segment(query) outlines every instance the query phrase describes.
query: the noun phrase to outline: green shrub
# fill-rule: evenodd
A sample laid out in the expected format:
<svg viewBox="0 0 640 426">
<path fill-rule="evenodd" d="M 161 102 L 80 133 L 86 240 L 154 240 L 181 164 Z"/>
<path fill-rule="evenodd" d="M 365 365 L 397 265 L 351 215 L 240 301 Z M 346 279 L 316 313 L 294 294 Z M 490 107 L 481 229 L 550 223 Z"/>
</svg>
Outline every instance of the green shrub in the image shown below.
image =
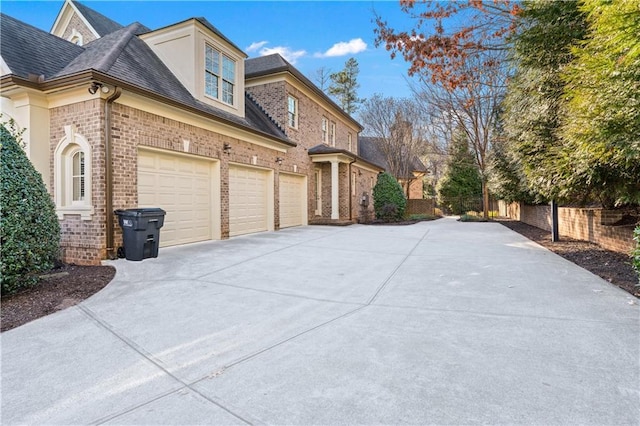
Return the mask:
<svg viewBox="0 0 640 426">
<path fill-rule="evenodd" d="M 1 290 L 2 295 L 14 293 L 21 289 L 34 285 L 38 280 L 38 273 L 52 268 L 58 254 L 60 229 L 54 206 L 40 175 L 35 169 L 21 147 L 19 141 L 4 125 L 0 124 L 0 277 L 2 283 Z"/>
<path fill-rule="evenodd" d="M 439 217 L 434 215 L 426 214 L 412 214 L 407 217 L 407 220 L 414 221 L 414 220 L 419 221 L 428 221 L 438 219 Z"/>
<path fill-rule="evenodd" d="M 636 242 L 636 246 L 631 255 L 632 259 L 632 265 L 638 276 L 640 286 L 640 225 L 637 225 L 634 231 L 634 237 L 633 237 Z"/>
<path fill-rule="evenodd" d="M 402 188 L 395 178 L 390 174 L 385 172 L 378 175 L 377 182 L 373 190 L 374 208 L 377 219 L 388 222 L 402 220 L 407 202 Z"/>
<path fill-rule="evenodd" d="M 459 221 L 464 222 L 488 222 L 488 219 L 484 218 L 482 215 L 477 212 L 470 211 L 460 216 Z"/>
</svg>

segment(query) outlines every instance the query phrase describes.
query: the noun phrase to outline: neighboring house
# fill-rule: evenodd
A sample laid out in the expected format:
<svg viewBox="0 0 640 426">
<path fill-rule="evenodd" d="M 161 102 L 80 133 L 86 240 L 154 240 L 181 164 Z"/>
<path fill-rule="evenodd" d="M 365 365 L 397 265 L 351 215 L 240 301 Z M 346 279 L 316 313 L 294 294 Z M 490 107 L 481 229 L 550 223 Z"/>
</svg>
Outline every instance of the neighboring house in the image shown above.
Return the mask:
<svg viewBox="0 0 640 426">
<path fill-rule="evenodd" d="M 428 174 L 428 169 L 417 156 L 412 158 L 410 165 L 410 174 L 407 176 L 398 176 L 396 177 L 403 188 L 408 199 L 424 199 L 423 184 L 424 177 Z M 382 145 L 385 141 L 381 138 L 360 136 L 358 142 L 359 151 L 362 156 L 375 163 L 380 165 L 387 170 L 390 170 L 386 156 Z"/>
<path fill-rule="evenodd" d="M 310 220 L 357 221 L 370 217 L 373 203 L 362 205 L 362 199 L 370 197 L 377 173 L 384 168 L 358 155 L 357 139 L 362 128 L 297 70 L 278 55 L 251 59 L 204 18 L 193 18 L 153 31 L 136 22 L 125 27 L 75 1 L 66 0 L 49 34 L 1 13 L 0 17 L 0 89 L 2 113 L 24 129 L 25 150 L 51 192 L 60 222 L 62 257 L 67 262 L 94 264 L 114 256 L 122 238 L 113 210 L 140 207 L 160 207 L 167 211 L 160 239 L 161 247 L 309 224 Z"/>
</svg>

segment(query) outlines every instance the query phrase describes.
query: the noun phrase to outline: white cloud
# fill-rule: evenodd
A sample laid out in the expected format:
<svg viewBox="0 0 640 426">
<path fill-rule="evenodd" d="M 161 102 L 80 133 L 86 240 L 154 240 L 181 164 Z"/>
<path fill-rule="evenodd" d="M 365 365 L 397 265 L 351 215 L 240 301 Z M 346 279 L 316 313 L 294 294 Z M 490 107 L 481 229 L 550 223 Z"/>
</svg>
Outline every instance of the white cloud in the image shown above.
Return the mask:
<svg viewBox="0 0 640 426">
<path fill-rule="evenodd" d="M 260 41 L 258 42 L 253 42 L 250 46 L 246 47 L 245 51 L 250 52 L 257 51 L 268 43 L 268 41 Z"/>
<path fill-rule="evenodd" d="M 314 55 L 317 57 L 335 57 L 356 54 L 366 50 L 367 45 L 361 38 L 357 38 L 351 40 L 347 42 L 339 42 L 335 44 L 329 49 L 324 53 L 318 53 Z"/>
<path fill-rule="evenodd" d="M 295 64 L 298 59 L 304 56 L 307 52 L 304 50 L 298 50 L 294 51 L 288 47 L 282 46 L 277 46 L 272 48 L 270 47 L 263 47 L 260 51 L 260 56 L 264 56 L 276 53 L 280 54 L 284 58 L 293 65 Z"/>
</svg>

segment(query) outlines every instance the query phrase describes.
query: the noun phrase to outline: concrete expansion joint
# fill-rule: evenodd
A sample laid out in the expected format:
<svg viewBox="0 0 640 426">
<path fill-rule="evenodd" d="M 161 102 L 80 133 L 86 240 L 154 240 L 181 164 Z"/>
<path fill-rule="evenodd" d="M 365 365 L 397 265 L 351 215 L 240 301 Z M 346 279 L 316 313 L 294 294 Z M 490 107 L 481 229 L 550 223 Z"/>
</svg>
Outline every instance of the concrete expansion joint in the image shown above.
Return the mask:
<svg viewBox="0 0 640 426">
<path fill-rule="evenodd" d="M 377 298 L 378 296 L 384 289 L 402 266 L 411 256 L 417 248 L 426 238 L 429 233 L 429 229 L 427 229 L 422 236 L 416 243 L 410 251 L 382 283 L 375 292 L 371 298 L 367 301 L 366 306 L 370 306 Z"/>
<path fill-rule="evenodd" d="M 274 344 L 254 352 L 248 355 L 239 358 L 220 369 L 221 373 L 237 365 L 244 363 L 274 349 L 305 335 L 330 325 L 338 321 L 353 315 L 358 312 L 372 305 L 379 294 L 390 281 L 399 269 L 402 266 L 428 234 L 428 229 L 417 242 L 411 250 L 397 266 L 394 270 L 383 282 L 378 288 L 374 295 L 364 304 L 359 304 L 356 308 L 334 318 L 312 327 L 288 338 L 282 340 Z M 207 379 L 211 379 L 211 373 L 191 383 L 193 385 Z M 285 294 L 280 295 L 303 298 L 310 300 L 319 300 L 302 296 Z M 280 293 L 261 290 L 254 290 L 267 293 L 276 294 Z M 328 300 L 320 300 L 325 302 L 338 303 L 340 302 Z M 228 285 L 226 284 L 218 283 L 221 285 Z M 216 378 L 219 374 L 214 375 Z"/>
<path fill-rule="evenodd" d="M 348 302 L 337 300 L 328 299 L 322 298 L 316 298 L 293 293 L 281 292 L 273 291 L 238 285 L 220 282 L 218 281 L 210 281 L 199 279 L 197 279 L 192 281 L 198 281 L 206 284 L 210 284 L 233 288 L 238 289 L 251 291 L 266 294 L 288 297 L 305 300 L 329 303 L 336 304 L 358 306 L 365 306 L 364 304 L 355 302 Z"/>
<path fill-rule="evenodd" d="M 306 244 L 312 241 L 316 241 L 325 238 L 329 237 L 329 235 L 323 235 L 318 237 L 310 239 L 293 244 L 287 245 L 281 248 L 270 251 L 250 258 L 248 258 L 236 263 L 228 265 L 219 269 L 212 271 L 192 279 L 196 280 L 200 280 L 205 277 L 240 265 L 266 256 L 286 250 L 290 248 Z M 344 232 L 344 230 L 340 230 L 342 231 L 337 232 Z"/>
<path fill-rule="evenodd" d="M 252 423 L 215 400 L 202 393 L 172 373 L 163 365 L 162 361 L 158 359 L 152 354 L 145 349 L 126 337 L 117 332 L 113 327 L 88 308 L 82 305 L 76 305 L 89 319 L 93 321 L 100 327 L 107 331 L 161 371 L 182 386 L 159 394 L 139 404 L 132 406 L 106 417 L 90 423 L 95 424 L 102 424 L 126 414 L 176 392 L 187 389 L 197 395 L 230 414 L 246 424 L 252 424 Z"/>
</svg>

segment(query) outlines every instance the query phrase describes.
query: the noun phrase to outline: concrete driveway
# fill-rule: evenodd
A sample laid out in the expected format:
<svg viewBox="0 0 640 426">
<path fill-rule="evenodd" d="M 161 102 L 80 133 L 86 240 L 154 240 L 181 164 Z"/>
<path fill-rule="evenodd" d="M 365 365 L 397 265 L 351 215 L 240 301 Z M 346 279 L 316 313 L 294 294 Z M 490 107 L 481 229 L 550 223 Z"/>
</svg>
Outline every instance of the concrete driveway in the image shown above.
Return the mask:
<svg viewBox="0 0 640 426">
<path fill-rule="evenodd" d="M 407 226 L 305 227 L 161 250 L 159 258 L 140 262 L 114 261 L 118 271 L 115 280 L 101 292 L 79 305 L 2 334 L 2 424 L 409 424 L 640 424 L 640 326 L 637 299 L 500 225 L 459 223 L 449 218 Z"/>
</svg>

